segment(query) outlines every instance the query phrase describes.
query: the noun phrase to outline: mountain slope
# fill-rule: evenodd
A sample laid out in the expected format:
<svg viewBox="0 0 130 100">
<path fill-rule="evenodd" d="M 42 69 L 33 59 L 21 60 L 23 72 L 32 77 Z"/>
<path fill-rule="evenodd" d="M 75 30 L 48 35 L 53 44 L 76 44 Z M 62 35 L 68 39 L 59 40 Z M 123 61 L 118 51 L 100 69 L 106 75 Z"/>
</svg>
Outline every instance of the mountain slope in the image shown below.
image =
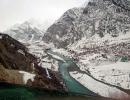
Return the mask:
<svg viewBox="0 0 130 100">
<path fill-rule="evenodd" d="M 42 41 L 42 38 L 44 35 L 45 28 L 46 24 L 45 26 L 43 22 L 43 24 L 39 24 L 37 21 L 33 20 L 29 20 L 23 23 L 18 25 L 14 25 L 13 27 L 6 31 L 6 33 L 12 37 L 26 46 L 27 49 L 28 47 L 28 52 L 36 56 L 39 60 L 39 64 L 40 66 L 44 66 L 44 68 L 53 69 L 51 70 L 56 71 L 58 70 L 58 66 L 57 64 L 59 63 L 52 61 L 54 60 L 50 59 L 49 58 L 44 51 L 45 50 L 51 47 L 54 47 L 52 43 L 48 44 L 50 43 L 44 43 L 46 42 Z"/>
<path fill-rule="evenodd" d="M 34 87 L 43 88 L 51 90 L 58 90 L 65 91 L 63 84 L 60 83 L 63 81 L 59 80 L 59 75 L 56 73 L 48 69 L 42 68 L 45 66 L 42 66 L 38 65 L 38 59 L 33 55 L 29 53 L 27 48 L 22 44 L 16 40 L 10 37 L 9 35 L 3 34 L 0 33 L 0 82 L 4 82 L 13 84 L 17 84 Z M 47 76 L 49 75 L 50 77 Z"/>
<path fill-rule="evenodd" d="M 25 22 L 21 24 L 17 24 L 15 25 L 5 32 L 6 33 L 10 35 L 12 37 L 22 42 L 25 42 L 26 40 L 26 43 L 29 43 L 41 40 L 42 36 L 44 35 L 44 31 L 41 27 L 43 26 L 41 25 L 39 25 L 38 22 L 31 20 L 27 21 L 25 21 Z"/>
<path fill-rule="evenodd" d="M 114 3 L 113 4 L 113 0 L 90 0 L 90 1 L 86 7 L 84 8 L 77 8 L 69 10 L 55 23 L 50 27 L 48 29 L 43 38 L 44 41 L 48 42 L 52 42 L 54 43 L 56 47 L 62 48 L 74 43 L 76 41 L 81 40 L 84 36 L 86 39 L 90 38 L 95 35 L 101 38 L 106 37 L 104 36 L 117 37 L 121 35 L 128 34 L 129 34 L 130 30 L 130 20 L 129 11 L 121 7 Z M 73 10 L 73 14 L 72 12 Z"/>
<path fill-rule="evenodd" d="M 79 18 L 83 11 L 83 8 L 74 8 L 72 9 L 71 9 L 64 13 L 62 17 L 58 20 L 53 25 L 48 28 L 43 38 L 43 41 L 48 42 L 53 42 L 56 46 L 60 47 L 64 46 L 63 47 L 67 46 L 70 42 L 71 41 L 72 41 L 74 40 L 70 38 L 74 38 L 74 34 L 76 35 L 76 33 L 72 33 L 69 32 L 72 27 L 74 26 L 74 22 Z"/>
</svg>

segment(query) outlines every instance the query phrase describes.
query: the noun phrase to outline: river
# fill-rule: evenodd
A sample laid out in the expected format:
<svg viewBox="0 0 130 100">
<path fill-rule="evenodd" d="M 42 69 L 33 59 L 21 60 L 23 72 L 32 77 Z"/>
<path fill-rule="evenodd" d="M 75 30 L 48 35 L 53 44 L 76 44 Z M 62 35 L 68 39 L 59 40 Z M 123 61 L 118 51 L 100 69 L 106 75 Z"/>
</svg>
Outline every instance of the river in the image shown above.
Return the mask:
<svg viewBox="0 0 130 100">
<path fill-rule="evenodd" d="M 18 85 L 4 83 L 0 83 L 0 100 L 97 100 L 97 98 L 93 97 L 82 96 L 67 94 L 69 93 L 63 93 L 56 91 L 51 91 L 43 89 L 39 90 L 39 89 L 32 88 Z M 99 100 L 105 100 L 103 99 L 98 99 Z"/>
<path fill-rule="evenodd" d="M 51 57 L 59 62 L 59 73 L 61 73 L 63 79 L 65 84 L 68 89 L 68 92 L 71 92 L 77 94 L 88 96 L 96 97 L 100 96 L 109 98 L 118 99 L 125 98 L 129 98 L 129 96 L 123 89 L 118 87 L 119 86 L 110 85 L 112 84 L 105 83 L 95 78 L 88 73 L 85 72 L 80 70 L 77 65 L 74 61 L 73 59 L 66 57 L 56 52 L 53 52 L 53 50 L 48 50 L 47 52 Z M 69 72 L 70 72 L 69 70 L 70 68 L 73 69 L 77 68 L 78 70 L 78 74 L 85 76 L 83 77 L 79 77 L 81 78 L 80 80 L 78 79 L 77 81 L 76 77 L 78 76 L 74 75 L 71 76 Z M 118 96 L 113 96 L 116 95 L 117 95 L 118 93 Z M 83 84 L 85 85 L 82 85 Z"/>
<path fill-rule="evenodd" d="M 68 70 L 69 67 L 73 66 L 77 67 L 75 63 L 74 63 L 72 59 L 65 57 L 55 52 L 52 52 L 50 49 L 48 52 L 49 55 L 53 54 L 55 55 L 51 56 L 53 59 L 58 60 L 59 64 L 58 62 L 59 67 L 59 71 L 61 74 L 66 86 L 67 86 L 69 92 L 70 92 L 83 95 L 92 96 L 98 96 L 98 95 L 87 88 L 85 87 L 74 79 L 74 78 L 71 77 Z M 58 58 L 62 58 L 63 59 L 58 59 Z M 57 54 L 58 57 L 56 57 Z"/>
<path fill-rule="evenodd" d="M 81 84 L 81 83 L 74 79 L 69 73 L 68 69 L 73 66 L 73 67 L 77 67 L 77 66 L 73 60 L 73 59 L 68 58 L 61 55 L 57 53 L 50 50 L 46 52 L 51 56 L 51 57 L 59 62 L 58 64 L 59 66 L 59 72 L 61 75 L 68 90 L 68 93 L 63 93 L 56 91 L 50 91 L 43 89 L 41 90 L 28 87 L 16 85 L 12 85 L 3 83 L 0 83 L 0 100 L 62 100 L 60 99 L 65 100 L 107 100 L 109 99 L 100 98 L 100 96 L 95 93 Z M 96 83 L 95 85 L 99 86 L 99 84 L 104 91 L 103 85 L 104 87 L 107 86 L 110 90 L 110 88 L 115 89 L 116 89 L 117 92 L 120 92 L 120 90 L 107 84 L 105 84 L 95 79 L 89 75 L 86 74 L 88 79 L 94 81 L 93 83 L 89 83 L 89 81 L 86 83 L 91 84 Z M 107 91 L 106 89 L 105 94 Z M 111 89 L 110 92 L 112 92 Z M 124 93 L 123 95 L 125 95 Z"/>
</svg>

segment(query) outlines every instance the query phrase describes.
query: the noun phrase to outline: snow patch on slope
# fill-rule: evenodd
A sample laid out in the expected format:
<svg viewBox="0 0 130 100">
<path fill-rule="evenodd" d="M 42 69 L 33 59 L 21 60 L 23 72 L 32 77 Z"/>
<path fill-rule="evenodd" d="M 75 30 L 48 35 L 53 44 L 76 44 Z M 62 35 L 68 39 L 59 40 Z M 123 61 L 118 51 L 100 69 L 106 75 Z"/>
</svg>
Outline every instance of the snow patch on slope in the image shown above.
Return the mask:
<svg viewBox="0 0 130 100">
<path fill-rule="evenodd" d="M 107 65 L 99 66 L 98 66 L 91 68 L 90 69 L 91 74 L 96 78 L 107 83 L 117 86 L 121 87 L 125 89 L 130 89 L 130 62 L 118 62 L 116 63 Z"/>
<path fill-rule="evenodd" d="M 122 91 L 114 87 L 109 86 L 100 82 L 96 81 L 92 78 L 89 76 L 85 74 L 80 74 L 82 73 L 74 74 L 78 72 L 70 72 L 70 75 L 79 82 L 87 88 L 96 93 L 104 97 L 112 98 L 119 99 L 123 98 L 124 99 L 129 97 L 129 95 Z"/>
<path fill-rule="evenodd" d="M 37 75 L 33 74 L 23 71 L 19 71 L 19 73 L 23 75 L 23 79 L 25 84 L 27 84 L 27 82 L 30 78 L 32 82 L 33 80 L 34 82 L 34 77 Z"/>
</svg>

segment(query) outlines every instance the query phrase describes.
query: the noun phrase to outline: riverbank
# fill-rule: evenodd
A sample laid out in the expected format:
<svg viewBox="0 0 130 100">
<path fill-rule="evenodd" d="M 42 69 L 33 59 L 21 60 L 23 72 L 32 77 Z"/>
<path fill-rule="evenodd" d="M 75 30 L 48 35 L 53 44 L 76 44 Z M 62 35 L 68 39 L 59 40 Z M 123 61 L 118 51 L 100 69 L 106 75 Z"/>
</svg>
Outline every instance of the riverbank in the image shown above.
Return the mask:
<svg viewBox="0 0 130 100">
<path fill-rule="evenodd" d="M 5 83 L 0 83 L 0 100 L 62 100 L 60 99 L 65 100 L 97 100 L 97 96 L 96 98 L 94 97 L 81 96 L 71 93 L 67 93 L 60 91 L 52 91 L 45 89 L 34 88 L 22 86 L 21 85 L 17 85 Z M 103 98 L 102 98 L 98 98 L 98 100 L 108 100 Z"/>
<path fill-rule="evenodd" d="M 130 97 L 129 96 L 126 92 L 122 91 L 122 89 L 120 89 L 116 86 L 111 85 L 103 82 L 97 79 L 96 79 L 90 75 L 86 73 L 82 73 L 82 71 L 69 71 L 68 68 L 73 67 L 77 67 L 77 66 L 69 57 L 68 59 L 64 57 L 60 54 L 57 53 L 50 50 L 49 49 L 49 53 L 48 54 L 54 59 L 59 61 L 59 72 L 60 72 L 65 83 L 67 88 L 68 88 L 68 91 L 70 91 L 74 93 L 85 94 L 87 96 L 101 96 L 103 97 L 117 99 L 122 100 L 126 99 L 124 100 L 129 100 Z"/>
</svg>

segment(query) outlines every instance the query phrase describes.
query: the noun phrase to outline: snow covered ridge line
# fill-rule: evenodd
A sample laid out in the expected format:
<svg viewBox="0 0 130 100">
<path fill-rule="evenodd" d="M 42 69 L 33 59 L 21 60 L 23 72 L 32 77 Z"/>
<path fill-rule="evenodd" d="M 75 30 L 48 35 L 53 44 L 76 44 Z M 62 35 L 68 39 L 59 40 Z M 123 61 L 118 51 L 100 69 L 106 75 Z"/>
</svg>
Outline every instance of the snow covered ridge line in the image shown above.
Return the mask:
<svg viewBox="0 0 130 100">
<path fill-rule="evenodd" d="M 72 54 L 66 50 L 64 49 L 59 49 L 53 48 L 52 51 L 55 52 L 56 52 L 62 55 L 63 56 L 67 57 L 72 58 Z"/>
<path fill-rule="evenodd" d="M 25 56 L 25 53 L 21 50 L 20 49 L 18 50 L 17 51 Z"/>
<path fill-rule="evenodd" d="M 44 29 L 43 28 L 39 28 L 41 27 L 34 22 L 30 21 L 25 21 L 25 22 L 21 24 L 15 25 L 8 30 L 4 32 L 6 33 L 12 37 L 24 43 L 25 42 L 31 44 L 33 42 L 42 40 L 42 36 L 44 35 Z"/>
<path fill-rule="evenodd" d="M 54 54 L 48 52 L 46 53 L 52 56 L 52 57 L 58 60 L 65 62 L 66 61 L 62 58 Z"/>
<path fill-rule="evenodd" d="M 99 46 L 112 45 L 121 43 L 125 42 L 126 43 L 130 43 L 130 35 L 128 34 L 124 34 L 126 35 L 121 35 L 118 37 L 114 37 L 114 38 L 109 35 L 104 36 L 106 37 L 101 38 L 96 35 L 92 37 L 89 39 L 83 38 L 77 42 L 76 42 L 73 44 L 68 46 L 68 48 L 73 50 L 77 51 L 79 47 L 81 48 L 85 46 L 85 47 L 90 48 L 94 47 L 97 46 L 95 47 Z"/>
</svg>

